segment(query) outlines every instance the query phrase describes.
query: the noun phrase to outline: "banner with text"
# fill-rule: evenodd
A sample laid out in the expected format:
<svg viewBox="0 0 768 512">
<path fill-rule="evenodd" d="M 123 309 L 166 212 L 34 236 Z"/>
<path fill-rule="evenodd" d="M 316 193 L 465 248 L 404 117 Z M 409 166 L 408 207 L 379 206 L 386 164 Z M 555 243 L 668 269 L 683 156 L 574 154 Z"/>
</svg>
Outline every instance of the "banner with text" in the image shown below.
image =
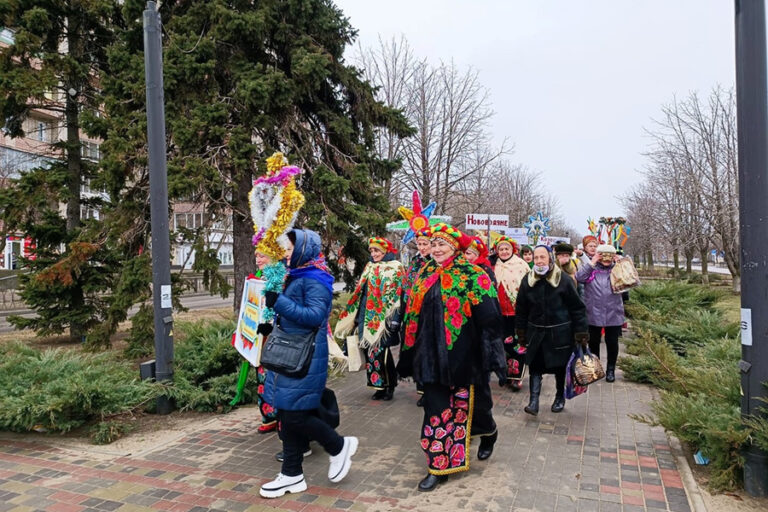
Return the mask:
<svg viewBox="0 0 768 512">
<path fill-rule="evenodd" d="M 509 215 L 484 214 L 472 213 L 470 214 L 466 214 L 465 227 L 466 230 L 477 229 L 486 229 L 490 226 L 490 230 L 500 231 L 508 227 L 509 223 Z"/>
</svg>

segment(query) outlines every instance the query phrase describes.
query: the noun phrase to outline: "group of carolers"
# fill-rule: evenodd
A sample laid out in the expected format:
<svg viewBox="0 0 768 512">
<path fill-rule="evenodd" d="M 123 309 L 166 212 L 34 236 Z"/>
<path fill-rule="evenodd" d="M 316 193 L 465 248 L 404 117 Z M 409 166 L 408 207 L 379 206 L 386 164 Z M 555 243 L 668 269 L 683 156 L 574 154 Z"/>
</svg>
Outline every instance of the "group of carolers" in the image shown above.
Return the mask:
<svg viewBox="0 0 768 512">
<path fill-rule="evenodd" d="M 515 240 L 501 235 L 493 245 L 493 256 L 481 237 L 472 237 L 447 224 L 437 224 L 416 234 L 415 241 L 418 251 L 407 269 L 398 261 L 393 244 L 384 238 L 369 238 L 370 258 L 336 326 L 334 335 L 363 349 L 368 386 L 374 388 L 373 400 L 392 400 L 399 378 L 413 378 L 421 395 L 418 404 L 424 411 L 420 442 L 428 461 L 428 474 L 418 485 L 419 490 L 430 491 L 454 473 L 469 470 L 470 438 L 479 438 L 478 460 L 490 458 L 499 433 L 492 415 L 491 375 L 496 375 L 500 386 L 511 385 L 512 391 L 520 391 L 526 366 L 529 370 L 529 402 L 524 412 L 537 415 L 543 374 L 555 374 L 556 395 L 550 411 L 560 413 L 565 407 L 564 389 L 567 363 L 576 344 L 588 346 L 599 356 L 601 337 L 604 332 L 608 351 L 607 380 L 612 383 L 623 316 L 621 297 L 610 293 L 610 271 L 617 257 L 612 246 L 599 245 L 594 237 L 585 237 L 580 259 L 573 259 L 574 248 L 567 244 L 519 248 Z M 390 348 L 400 346 L 399 360 L 396 365 Z"/>
</svg>

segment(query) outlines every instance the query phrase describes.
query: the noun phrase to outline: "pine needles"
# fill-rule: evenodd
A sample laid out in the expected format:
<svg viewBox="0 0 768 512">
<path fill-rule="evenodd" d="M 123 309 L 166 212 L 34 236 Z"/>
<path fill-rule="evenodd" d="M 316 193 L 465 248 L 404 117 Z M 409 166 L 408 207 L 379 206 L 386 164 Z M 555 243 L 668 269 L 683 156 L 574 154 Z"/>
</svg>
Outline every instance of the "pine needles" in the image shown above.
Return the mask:
<svg viewBox="0 0 768 512">
<path fill-rule="evenodd" d="M 723 297 L 723 293 L 705 287 L 677 282 L 661 282 L 642 287 L 632 292 L 632 305 L 629 310 L 638 329 L 635 337 L 626 339 L 627 351 L 632 357 L 623 357 L 619 362 L 626 378 L 655 385 L 662 390 L 659 399 L 651 405 L 656 418 L 641 418 L 646 421 L 661 425 L 711 459 L 709 486 L 714 490 L 734 489 L 741 485 L 743 464 L 741 452 L 746 443 L 753 442 L 762 447 L 768 446 L 768 421 L 758 418 L 743 420 L 740 411 L 740 377 L 737 365 L 741 357 L 741 348 L 737 337 L 739 325 L 728 321 L 726 313 L 717 307 L 717 301 Z"/>
</svg>

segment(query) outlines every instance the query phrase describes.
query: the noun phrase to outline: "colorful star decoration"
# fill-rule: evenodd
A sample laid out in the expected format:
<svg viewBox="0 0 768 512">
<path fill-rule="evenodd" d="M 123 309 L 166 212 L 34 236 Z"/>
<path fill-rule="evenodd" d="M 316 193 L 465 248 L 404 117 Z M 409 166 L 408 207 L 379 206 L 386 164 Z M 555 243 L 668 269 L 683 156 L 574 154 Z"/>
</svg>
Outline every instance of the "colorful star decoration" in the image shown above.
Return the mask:
<svg viewBox="0 0 768 512">
<path fill-rule="evenodd" d="M 534 215 L 529 216 L 529 221 L 522 225 L 527 229 L 527 236 L 533 239 L 535 245 L 540 238 L 546 236 L 551 229 L 549 217 L 543 217 L 541 210 Z"/>
<path fill-rule="evenodd" d="M 423 209 L 420 196 L 417 190 L 414 190 L 412 196 L 412 210 L 403 206 L 399 207 L 398 211 L 403 218 L 409 223 L 409 228 L 403 239 L 403 244 L 407 243 L 416 235 L 414 234 L 430 225 L 429 219 L 436 207 L 436 202 L 432 202 Z"/>
</svg>

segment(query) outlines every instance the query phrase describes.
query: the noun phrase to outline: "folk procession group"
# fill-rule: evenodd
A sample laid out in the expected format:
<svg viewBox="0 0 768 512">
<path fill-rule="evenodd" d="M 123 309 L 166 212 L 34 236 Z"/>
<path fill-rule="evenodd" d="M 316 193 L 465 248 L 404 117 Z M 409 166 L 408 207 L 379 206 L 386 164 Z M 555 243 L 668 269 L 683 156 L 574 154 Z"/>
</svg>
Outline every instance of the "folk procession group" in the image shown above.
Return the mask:
<svg viewBox="0 0 768 512">
<path fill-rule="evenodd" d="M 489 459 L 499 434 L 492 412 L 491 379 L 515 392 L 521 389 L 527 368 L 529 399 L 524 412 L 538 415 L 543 375 L 555 375 L 556 394 L 550 410 L 557 414 L 565 409 L 569 361 L 580 347 L 599 357 L 603 336 L 607 349 L 606 381 L 614 382 L 619 339 L 625 319 L 622 295 L 614 293 L 610 279 L 611 270 L 621 257 L 613 245 L 601 244 L 595 236 L 586 236 L 579 251 L 565 243 L 520 247 L 514 239 L 500 235 L 489 248 L 482 237 L 471 236 L 450 225 L 439 223 L 413 233 L 416 252 L 407 269 L 400 263 L 393 242 L 376 236 L 368 240 L 370 258 L 331 335 L 328 320 L 331 311 L 333 278 L 323 260 L 320 237 L 312 231 L 291 228 L 303 200 L 289 201 L 297 193 L 283 155 L 273 157 L 262 184 L 279 185 L 277 194 L 261 193 L 267 200 L 260 210 L 253 207 L 260 194 L 252 195 L 257 262 L 264 273 L 280 258 L 287 262 L 287 274 L 279 285 L 265 292 L 266 305 L 274 311 L 274 320 L 258 325 L 259 333 L 267 337 L 275 327 L 290 332 L 315 333 L 312 360 L 306 377 L 292 378 L 259 368 L 259 406 L 264 419 L 260 433 L 278 428 L 284 450 L 277 456 L 283 465 L 276 479 L 263 485 L 259 494 L 269 499 L 307 489 L 302 468 L 303 457 L 310 454 L 309 440 L 317 441 L 330 455 L 329 479 L 336 483 L 347 475 L 359 443 L 356 437 L 342 437 L 323 419 L 321 399 L 327 378 L 328 350 L 339 340 L 350 357 L 362 353 L 368 387 L 374 388 L 373 400 L 392 401 L 399 380 L 413 379 L 420 394 L 417 405 L 424 409 L 419 441 L 427 461 L 427 475 L 417 484 L 420 491 L 431 491 L 455 473 L 469 470 L 471 439 L 479 440 L 477 459 Z M 281 205 L 265 218 L 270 200 Z M 397 362 L 391 349 L 399 348 Z"/>
</svg>

